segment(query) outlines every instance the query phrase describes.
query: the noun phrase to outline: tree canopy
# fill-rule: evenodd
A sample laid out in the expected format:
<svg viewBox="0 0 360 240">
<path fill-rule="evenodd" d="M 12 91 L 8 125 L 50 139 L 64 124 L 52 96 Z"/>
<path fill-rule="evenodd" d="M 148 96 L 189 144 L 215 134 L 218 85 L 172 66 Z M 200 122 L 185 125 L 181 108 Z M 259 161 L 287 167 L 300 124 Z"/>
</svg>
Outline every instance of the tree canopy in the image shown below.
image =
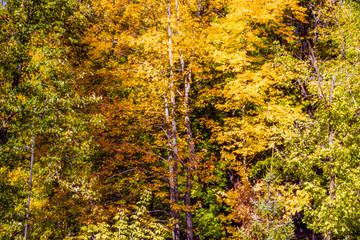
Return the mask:
<svg viewBox="0 0 360 240">
<path fill-rule="evenodd" d="M 214 239 L 357 239 L 360 233 L 359 181 L 360 167 L 359 144 L 360 58 L 360 5 L 357 1 L 303 0 L 101 0 L 7 0 L 0 3 L 0 239 L 153 239 L 191 240 Z"/>
</svg>

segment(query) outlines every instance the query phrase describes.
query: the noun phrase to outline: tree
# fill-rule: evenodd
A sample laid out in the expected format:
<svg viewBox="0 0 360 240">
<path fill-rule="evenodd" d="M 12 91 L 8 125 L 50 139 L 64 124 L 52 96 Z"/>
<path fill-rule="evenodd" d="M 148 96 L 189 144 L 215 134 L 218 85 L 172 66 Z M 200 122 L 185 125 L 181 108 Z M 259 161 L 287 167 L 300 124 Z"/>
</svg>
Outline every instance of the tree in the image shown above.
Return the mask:
<svg viewBox="0 0 360 240">
<path fill-rule="evenodd" d="M 147 179 L 155 175 L 155 180 L 143 180 L 141 184 L 148 185 L 156 181 L 157 189 L 152 189 L 155 195 L 161 196 L 161 201 L 168 201 L 170 205 L 170 212 L 173 229 L 173 239 L 180 239 L 180 210 L 184 210 L 186 220 L 188 240 L 194 238 L 191 213 L 193 209 L 191 195 L 193 178 L 196 166 L 197 157 L 194 136 L 192 128 L 191 104 L 192 86 L 198 73 L 197 52 L 203 46 L 196 44 L 190 46 L 190 42 L 195 42 L 201 31 L 199 7 L 198 2 L 193 2 L 189 5 L 176 1 L 172 1 L 165 5 L 159 2 L 128 2 L 116 5 L 111 2 L 99 4 L 94 1 L 94 7 L 103 20 L 94 24 L 93 28 L 88 31 L 93 34 L 87 40 L 93 48 L 92 55 L 88 66 L 98 68 L 96 74 L 97 79 L 106 78 L 106 82 L 102 82 L 103 92 L 107 97 L 108 102 L 104 102 L 104 109 L 103 114 L 108 118 L 107 132 L 104 136 L 104 145 L 111 156 L 115 155 L 117 168 L 113 174 L 119 175 L 119 181 L 134 179 Z M 168 193 L 164 194 L 164 184 L 169 184 L 170 200 L 165 200 Z M 107 59 L 107 65 L 95 65 Z M 184 195 L 183 205 L 179 195 Z M 131 189 L 135 195 L 139 193 Z M 133 171 L 139 174 L 134 176 Z M 127 161 L 131 157 L 131 162 Z M 128 197 L 123 196 L 123 200 Z"/>
<path fill-rule="evenodd" d="M 70 188 L 69 182 L 80 181 L 77 175 L 79 170 L 84 171 L 90 166 L 85 162 L 88 158 L 92 144 L 86 130 L 88 126 L 87 122 L 92 119 L 83 110 L 86 106 L 98 100 L 94 97 L 82 97 L 76 92 L 77 84 L 77 75 L 67 57 L 68 46 L 62 42 L 78 15 L 74 14 L 79 2 L 33 1 L 7 1 L 6 6 L 1 8 L 1 39 L 0 43 L 3 50 L 0 66 L 1 86 L 1 116 L 2 120 L 0 148 L 1 162 L 1 169 L 15 179 L 4 180 L 5 187 L 0 196 L 7 196 L 10 189 L 18 189 L 5 201 L 13 201 L 16 205 L 5 203 L 7 215 L 1 216 L 1 233 L 5 239 L 21 236 L 32 239 L 54 235 L 68 234 L 69 229 L 63 229 L 66 233 L 59 230 L 57 233 L 45 231 L 38 231 L 46 229 L 49 222 L 44 221 L 43 216 L 52 215 L 45 211 L 52 207 L 48 205 L 51 200 L 51 193 L 54 189 L 51 183 L 57 184 L 66 189 Z M 31 168 L 33 184 L 23 180 L 24 176 L 28 179 L 28 168 Z M 31 197 L 25 197 L 24 193 L 31 187 Z M 63 13 L 56 16 L 56 12 Z M 62 25 L 67 22 L 69 26 Z M 25 204 L 28 200 L 27 209 Z"/>
<path fill-rule="evenodd" d="M 302 118 L 301 107 L 296 103 L 297 99 L 292 93 L 296 91 L 293 86 L 295 75 L 281 63 L 281 57 L 290 53 L 295 44 L 294 21 L 305 22 L 305 9 L 299 5 L 299 2 L 281 1 L 274 2 L 262 1 L 254 1 L 250 3 L 243 1 L 231 1 L 227 7 L 225 16 L 217 18 L 206 31 L 208 45 L 203 55 L 207 62 L 206 66 L 211 66 L 213 70 L 207 78 L 222 79 L 211 89 L 203 89 L 201 99 L 216 101 L 216 110 L 222 113 L 223 117 L 216 121 L 205 120 L 212 130 L 212 141 L 217 142 L 221 149 L 221 156 L 220 160 L 228 175 L 229 188 L 235 188 L 227 193 L 234 197 L 228 204 L 233 207 L 232 213 L 222 218 L 229 232 L 235 233 L 234 224 L 228 222 L 235 221 L 236 225 L 250 228 L 252 219 L 255 213 L 251 198 L 256 197 L 252 184 L 261 178 L 262 173 L 258 174 L 259 165 L 265 173 L 271 149 L 280 148 L 284 145 L 282 134 L 286 133 L 290 134 L 293 122 L 297 119 Z"/>
<path fill-rule="evenodd" d="M 356 206 L 358 187 L 357 183 L 358 165 L 358 144 L 357 123 L 358 109 L 357 105 L 358 97 L 357 93 L 359 73 L 357 69 L 358 59 L 358 54 L 355 49 L 358 44 L 358 4 L 351 1 L 342 1 L 336 2 L 324 1 L 319 3 L 313 1 L 311 11 L 313 28 L 307 37 L 303 40 L 306 44 L 306 49 L 303 53 L 306 59 L 302 65 L 304 75 L 298 75 L 306 85 L 307 95 L 311 97 L 312 111 L 307 120 L 300 121 L 295 125 L 298 136 L 290 141 L 288 163 L 303 181 L 302 186 L 312 197 L 312 203 L 305 207 L 305 215 L 304 222 L 316 232 L 321 233 L 328 239 L 358 236 L 359 229 L 355 223 L 359 211 Z"/>
</svg>

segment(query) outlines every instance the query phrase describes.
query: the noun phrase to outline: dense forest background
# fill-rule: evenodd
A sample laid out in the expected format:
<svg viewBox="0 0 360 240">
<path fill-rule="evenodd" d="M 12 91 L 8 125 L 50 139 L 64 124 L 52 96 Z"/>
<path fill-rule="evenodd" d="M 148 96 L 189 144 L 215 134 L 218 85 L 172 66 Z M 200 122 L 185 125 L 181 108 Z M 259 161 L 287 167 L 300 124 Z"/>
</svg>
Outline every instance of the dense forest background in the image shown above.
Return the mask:
<svg viewBox="0 0 360 240">
<path fill-rule="evenodd" d="M 6 0 L 0 10 L 0 239 L 153 239 L 157 240 L 254 239 L 360 239 L 360 106 L 360 16 L 360 4 L 356 1 L 338 0 Z"/>
</svg>

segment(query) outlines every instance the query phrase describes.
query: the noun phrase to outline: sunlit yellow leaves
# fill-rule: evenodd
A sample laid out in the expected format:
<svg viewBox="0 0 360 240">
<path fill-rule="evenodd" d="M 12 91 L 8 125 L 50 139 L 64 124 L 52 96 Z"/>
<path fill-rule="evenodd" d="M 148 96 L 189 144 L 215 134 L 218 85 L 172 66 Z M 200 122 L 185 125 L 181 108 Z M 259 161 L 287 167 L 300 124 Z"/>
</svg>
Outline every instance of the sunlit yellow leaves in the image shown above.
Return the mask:
<svg viewBox="0 0 360 240">
<path fill-rule="evenodd" d="M 305 9 L 298 6 L 298 1 L 280 1 L 262 0 L 252 1 L 235 0 L 229 2 L 229 14 L 224 18 L 212 24 L 212 27 L 206 30 L 206 41 L 210 48 L 207 49 L 213 57 L 213 61 L 221 64 L 218 69 L 224 71 L 242 72 L 246 66 L 255 60 L 246 53 L 256 51 L 258 47 L 266 47 L 262 39 L 267 36 L 269 31 L 273 31 L 275 33 L 285 37 L 290 43 L 293 39 L 293 35 L 292 28 L 284 23 L 284 18 L 288 17 L 288 11 L 292 14 L 300 21 L 305 21 Z M 267 27 L 263 27 L 264 23 Z"/>
</svg>

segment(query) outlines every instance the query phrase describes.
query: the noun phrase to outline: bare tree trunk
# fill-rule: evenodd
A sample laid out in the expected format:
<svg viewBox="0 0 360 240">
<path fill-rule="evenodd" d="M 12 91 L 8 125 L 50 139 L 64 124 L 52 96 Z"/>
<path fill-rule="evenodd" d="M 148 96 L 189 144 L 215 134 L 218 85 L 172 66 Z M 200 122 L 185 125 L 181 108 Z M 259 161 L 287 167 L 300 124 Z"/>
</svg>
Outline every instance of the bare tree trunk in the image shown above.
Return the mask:
<svg viewBox="0 0 360 240">
<path fill-rule="evenodd" d="M 176 97 L 175 92 L 174 73 L 173 69 L 174 63 L 173 64 L 172 43 L 171 16 L 171 2 L 172 1 L 168 0 L 168 9 L 167 13 L 168 21 L 168 38 L 169 48 L 168 52 L 169 56 L 170 76 L 170 95 L 172 107 L 171 108 L 171 135 L 172 155 L 172 159 L 170 159 L 169 163 L 170 201 L 170 208 L 173 226 L 172 232 L 173 240 L 180 240 L 179 214 L 177 207 L 179 203 L 179 195 L 178 186 L 177 171 L 178 157 L 177 134 L 176 111 Z M 166 101 L 168 116 L 170 122 L 170 116 L 168 103 Z"/>
<path fill-rule="evenodd" d="M 184 51 L 179 51 L 180 59 L 181 71 L 184 82 L 184 96 L 185 118 L 185 125 L 189 143 L 189 156 L 188 160 L 185 164 L 186 172 L 186 188 L 184 196 L 185 211 L 186 221 L 186 228 L 187 226 L 186 232 L 187 240 L 194 240 L 193 225 L 191 210 L 191 192 L 192 188 L 193 172 L 196 158 L 195 147 L 191 128 L 190 115 L 191 116 L 189 95 L 191 86 L 191 68 L 189 71 L 188 76 L 186 76 L 185 64 L 183 56 Z M 176 12 L 176 22 L 180 22 L 180 17 L 179 4 L 178 0 L 175 0 Z M 198 14 L 199 16 L 201 5 L 201 0 L 200 0 L 199 5 Z"/>
<path fill-rule="evenodd" d="M 31 191 L 32 189 L 32 174 L 33 170 L 34 152 L 35 142 L 35 138 L 33 135 L 32 139 L 33 141 L 31 149 L 31 155 L 30 172 L 29 187 L 28 200 L 27 205 L 26 222 L 25 227 L 24 238 L 25 240 L 27 239 L 28 229 L 28 224 L 30 208 Z"/>
<path fill-rule="evenodd" d="M 189 95 L 191 86 L 191 71 L 190 69 L 188 76 L 189 77 L 185 77 L 185 90 L 184 94 L 185 116 L 185 122 L 189 145 L 189 160 L 186 167 L 187 171 L 187 179 L 185 196 L 184 200 L 186 209 L 186 213 L 187 235 L 187 240 L 194 240 L 193 225 L 192 217 L 191 212 L 191 192 L 192 188 L 193 172 L 195 167 L 196 161 L 196 156 L 195 145 L 191 128 L 190 114 L 191 116 Z"/>
</svg>

